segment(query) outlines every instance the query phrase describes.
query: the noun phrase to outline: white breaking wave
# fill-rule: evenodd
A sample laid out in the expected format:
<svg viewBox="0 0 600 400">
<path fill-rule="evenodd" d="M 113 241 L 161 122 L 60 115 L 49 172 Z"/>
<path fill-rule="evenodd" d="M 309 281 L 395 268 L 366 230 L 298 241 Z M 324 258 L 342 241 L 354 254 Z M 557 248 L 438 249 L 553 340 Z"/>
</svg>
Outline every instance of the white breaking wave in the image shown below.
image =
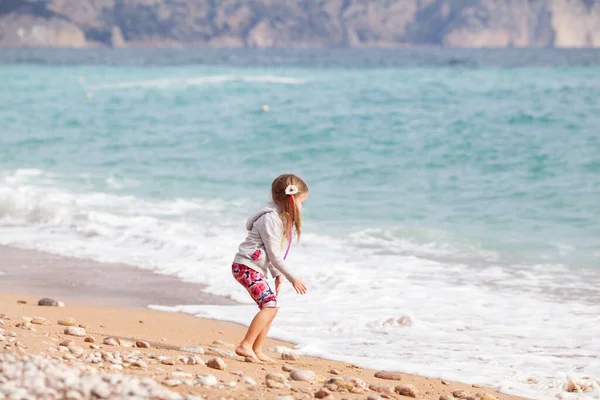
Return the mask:
<svg viewBox="0 0 600 400">
<path fill-rule="evenodd" d="M 140 88 L 154 88 L 163 89 L 175 87 L 185 87 L 221 84 L 229 82 L 266 83 L 289 85 L 300 85 L 310 82 L 310 79 L 289 77 L 282 77 L 270 75 L 254 76 L 220 75 L 207 76 L 183 78 L 167 78 L 138 81 L 133 81 L 91 85 L 85 85 L 86 90 L 98 91 L 103 90 L 127 89 Z"/>
<path fill-rule="evenodd" d="M 599 390 L 576 394 L 566 394 L 561 386 L 571 376 L 594 382 L 600 379 L 600 349 L 596 329 L 600 322 L 599 276 L 591 272 L 577 274 L 560 265 L 501 266 L 496 263 L 493 254 L 484 254 L 487 266 L 475 268 L 467 263 L 443 260 L 443 256 L 457 251 L 452 245 L 411 242 L 383 231 L 367 230 L 337 237 L 305 232 L 301 245 L 292 247 L 290 263 L 304 278 L 310 293 L 300 298 L 286 285 L 280 300 L 282 307 L 273 329 L 273 335 L 297 343 L 300 351 L 306 354 L 345 360 L 369 367 L 395 370 L 495 386 L 506 392 L 546 399 L 560 394 L 563 398 L 600 399 Z M 39 249 L 67 255 L 132 264 L 207 285 L 207 291 L 239 301 L 244 305 L 229 307 L 191 304 L 167 309 L 247 324 L 256 309 L 250 298 L 231 276 L 230 266 L 236 247 L 245 234 L 244 219 L 252 210 L 244 203 L 212 199 L 145 200 L 132 196 L 72 191 L 61 186 L 60 178 L 38 170 L 20 170 L 0 178 L 0 243 Z"/>
</svg>

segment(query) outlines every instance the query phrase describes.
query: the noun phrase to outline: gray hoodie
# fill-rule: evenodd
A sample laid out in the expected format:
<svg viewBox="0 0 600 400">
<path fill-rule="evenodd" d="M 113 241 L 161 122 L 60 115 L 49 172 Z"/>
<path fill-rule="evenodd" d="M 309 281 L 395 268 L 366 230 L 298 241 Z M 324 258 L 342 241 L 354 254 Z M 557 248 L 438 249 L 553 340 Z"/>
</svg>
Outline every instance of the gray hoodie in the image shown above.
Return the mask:
<svg viewBox="0 0 600 400">
<path fill-rule="evenodd" d="M 281 250 L 282 228 L 282 223 L 279 214 L 279 209 L 273 202 L 269 202 L 259 211 L 250 217 L 247 221 L 246 226 L 248 233 L 244 242 L 240 244 L 238 251 L 233 262 L 245 265 L 257 271 L 263 273 L 268 279 L 271 275 L 274 278 L 282 274 L 292 283 L 297 279 L 286 267 L 283 259 L 280 254 Z"/>
</svg>

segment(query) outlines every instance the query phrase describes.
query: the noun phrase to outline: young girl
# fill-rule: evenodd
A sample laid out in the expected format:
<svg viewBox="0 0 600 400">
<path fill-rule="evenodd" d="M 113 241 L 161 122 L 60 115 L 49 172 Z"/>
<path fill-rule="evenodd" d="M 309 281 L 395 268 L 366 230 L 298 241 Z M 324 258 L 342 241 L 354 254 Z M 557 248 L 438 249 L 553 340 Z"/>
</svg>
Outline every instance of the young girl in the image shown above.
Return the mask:
<svg viewBox="0 0 600 400">
<path fill-rule="evenodd" d="M 308 194 L 308 188 L 304 181 L 292 174 L 285 174 L 278 177 L 273 181 L 271 189 L 272 199 L 266 206 L 248 219 L 246 226 L 248 233 L 245 241 L 240 245 L 232 266 L 232 274 L 240 284 L 245 287 L 260 309 L 252 321 L 243 340 L 236 349 L 236 353 L 254 362 L 274 362 L 271 358 L 263 353 L 263 344 L 272 323 L 278 311 L 277 299 L 282 285 L 284 277 L 290 281 L 298 294 L 306 294 L 306 288 L 301 278 L 296 277 L 286 266 L 284 261 L 288 254 L 293 237 L 292 233 L 295 228 L 297 238 L 300 239 L 302 222 L 301 217 L 302 205 Z M 271 276 L 275 278 L 275 293 L 270 287 L 266 279 Z M 287 249 L 283 258 L 278 254 L 286 245 Z"/>
</svg>

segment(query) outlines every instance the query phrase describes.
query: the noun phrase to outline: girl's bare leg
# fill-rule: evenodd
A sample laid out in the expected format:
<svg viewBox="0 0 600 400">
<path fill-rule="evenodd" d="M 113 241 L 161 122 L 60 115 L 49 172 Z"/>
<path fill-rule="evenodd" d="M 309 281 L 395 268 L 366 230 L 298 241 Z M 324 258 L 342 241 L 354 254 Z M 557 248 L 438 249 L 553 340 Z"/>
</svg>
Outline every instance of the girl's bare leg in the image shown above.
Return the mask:
<svg viewBox="0 0 600 400">
<path fill-rule="evenodd" d="M 252 347 L 253 350 L 257 357 L 262 361 L 270 363 L 274 363 L 275 361 L 267 355 L 263 353 L 263 345 L 266 338 L 270 329 L 272 323 L 279 309 L 277 308 L 273 308 L 275 311 L 271 319 L 268 323 L 263 329 L 257 337 Z"/>
<path fill-rule="evenodd" d="M 261 332 L 272 322 L 278 310 L 277 308 L 264 308 L 256 314 L 250 325 L 244 338 L 235 351 L 239 356 L 246 357 L 257 363 L 262 363 L 253 350 L 253 346 Z"/>
</svg>

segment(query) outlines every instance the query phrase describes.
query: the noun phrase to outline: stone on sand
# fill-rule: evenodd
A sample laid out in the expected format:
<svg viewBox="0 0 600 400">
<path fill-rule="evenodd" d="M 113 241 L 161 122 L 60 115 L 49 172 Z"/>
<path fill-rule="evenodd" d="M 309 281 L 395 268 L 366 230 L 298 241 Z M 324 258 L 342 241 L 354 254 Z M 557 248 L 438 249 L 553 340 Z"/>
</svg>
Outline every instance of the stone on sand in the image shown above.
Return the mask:
<svg viewBox="0 0 600 400">
<path fill-rule="evenodd" d="M 419 394 L 418 391 L 414 385 L 408 384 L 404 384 L 406 385 L 399 385 L 395 387 L 395 392 L 403 396 L 417 398 Z"/>
<path fill-rule="evenodd" d="M 329 370 L 329 373 L 333 375 L 340 375 L 340 371 L 339 371 L 336 369 L 333 369 Z"/>
<path fill-rule="evenodd" d="M 286 376 L 280 373 L 270 373 L 266 375 L 265 380 L 271 380 L 282 383 L 285 383 L 287 380 Z"/>
<path fill-rule="evenodd" d="M 196 378 L 198 378 L 195 384 L 200 385 L 206 387 L 213 387 L 217 386 L 218 382 L 218 379 L 213 375 L 201 375 Z"/>
<path fill-rule="evenodd" d="M 96 341 L 94 337 L 90 335 L 84 338 L 84 342 L 89 343 L 95 343 Z"/>
<path fill-rule="evenodd" d="M 189 346 L 185 347 L 181 347 L 179 350 L 181 351 L 198 354 L 202 354 L 202 356 L 205 352 L 203 347 L 199 346 Z"/>
<path fill-rule="evenodd" d="M 313 371 L 309 370 L 304 370 L 296 369 L 292 371 L 291 370 L 290 377 L 291 379 L 297 381 L 305 381 L 309 382 L 315 380 L 316 375 Z"/>
<path fill-rule="evenodd" d="M 282 370 L 285 372 L 290 372 L 294 370 L 294 369 L 296 369 L 291 366 L 287 364 L 285 364 L 282 366 Z"/>
<path fill-rule="evenodd" d="M 327 398 L 331 398 L 332 394 L 333 393 L 323 387 L 314 394 L 314 397 L 320 399 Z"/>
<path fill-rule="evenodd" d="M 85 350 L 81 347 L 72 345 L 68 347 L 69 351 L 76 356 L 82 356 L 85 352 Z"/>
<path fill-rule="evenodd" d="M 266 385 L 268 388 L 277 389 L 281 389 L 285 387 L 283 383 L 277 381 L 271 380 L 266 380 Z"/>
<path fill-rule="evenodd" d="M 148 364 L 145 361 L 141 360 L 136 360 L 130 365 L 133 367 L 137 367 L 142 369 L 146 369 L 148 368 Z"/>
<path fill-rule="evenodd" d="M 402 375 L 399 373 L 392 372 L 386 371 L 379 371 L 374 374 L 376 378 L 388 380 L 401 380 Z"/>
<path fill-rule="evenodd" d="M 243 382 L 247 384 L 252 386 L 256 386 L 257 384 L 255 380 L 250 377 L 244 377 L 243 380 Z"/>
<path fill-rule="evenodd" d="M 369 389 L 373 391 L 381 394 L 385 394 L 389 396 L 394 396 L 394 388 L 389 386 L 371 384 L 370 386 L 369 384 Z"/>
<path fill-rule="evenodd" d="M 168 379 L 164 381 L 163 382 L 163 383 L 165 386 L 174 387 L 178 386 L 182 384 L 181 380 L 175 379 Z"/>
<path fill-rule="evenodd" d="M 214 369 L 221 370 L 225 370 L 226 368 L 226 363 L 220 358 L 212 358 L 206 362 L 206 366 L 207 366 Z"/>
<path fill-rule="evenodd" d="M 78 337 L 82 337 L 86 336 L 86 334 L 85 329 L 77 327 L 75 327 L 69 326 L 71 327 L 66 327 L 64 331 L 64 334 Z"/>
<path fill-rule="evenodd" d="M 57 325 L 68 326 L 76 326 L 77 324 L 76 320 L 74 318 L 70 317 L 65 317 L 67 318 L 60 319 L 57 323 L 59 324 Z"/>
<path fill-rule="evenodd" d="M 55 300 L 47 298 L 43 298 L 38 301 L 38 306 L 46 306 L 57 307 L 59 306 L 59 302 Z"/>
<path fill-rule="evenodd" d="M 299 355 L 295 352 L 289 349 L 283 352 L 282 351 L 281 357 L 283 360 L 290 361 L 296 361 L 299 359 Z"/>
<path fill-rule="evenodd" d="M 499 399 L 495 396 L 489 393 L 479 393 L 475 396 L 480 400 L 497 400 Z"/>
<path fill-rule="evenodd" d="M 120 344 L 120 339 L 113 337 L 107 337 L 103 339 L 103 344 L 113 346 L 119 346 Z"/>
<path fill-rule="evenodd" d="M 192 354 L 190 354 L 187 359 L 187 364 L 190 365 L 200 365 L 204 366 L 205 364 L 204 360 L 202 360 L 199 356 Z"/>
<path fill-rule="evenodd" d="M 144 341 L 137 341 L 136 344 L 137 347 L 140 348 L 149 348 L 151 347 L 149 343 L 150 342 Z"/>
<path fill-rule="evenodd" d="M 33 317 L 31 321 L 32 324 L 41 325 L 50 325 L 50 321 L 45 318 L 41 317 Z"/>
<path fill-rule="evenodd" d="M 471 393 L 467 392 L 464 390 L 456 390 L 452 393 L 455 398 L 459 399 L 468 400 L 473 400 L 477 398 Z"/>
</svg>

